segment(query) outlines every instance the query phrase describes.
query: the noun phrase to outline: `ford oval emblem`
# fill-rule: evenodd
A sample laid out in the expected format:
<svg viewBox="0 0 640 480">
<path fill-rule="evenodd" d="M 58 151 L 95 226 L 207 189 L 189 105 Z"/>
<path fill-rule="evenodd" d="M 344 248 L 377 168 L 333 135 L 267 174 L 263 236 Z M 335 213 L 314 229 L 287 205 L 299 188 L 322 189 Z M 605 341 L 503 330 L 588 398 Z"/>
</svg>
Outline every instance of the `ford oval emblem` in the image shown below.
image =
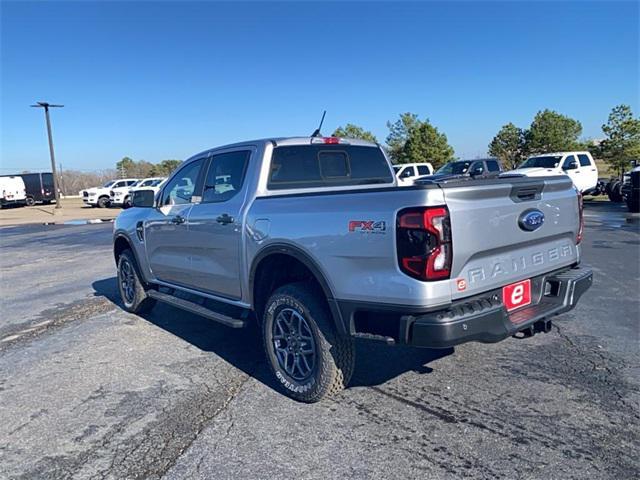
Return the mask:
<svg viewBox="0 0 640 480">
<path fill-rule="evenodd" d="M 535 231 L 543 225 L 544 221 L 544 213 L 537 209 L 528 209 L 521 214 L 518 221 L 519 226 L 522 230 L 529 231 Z"/>
</svg>

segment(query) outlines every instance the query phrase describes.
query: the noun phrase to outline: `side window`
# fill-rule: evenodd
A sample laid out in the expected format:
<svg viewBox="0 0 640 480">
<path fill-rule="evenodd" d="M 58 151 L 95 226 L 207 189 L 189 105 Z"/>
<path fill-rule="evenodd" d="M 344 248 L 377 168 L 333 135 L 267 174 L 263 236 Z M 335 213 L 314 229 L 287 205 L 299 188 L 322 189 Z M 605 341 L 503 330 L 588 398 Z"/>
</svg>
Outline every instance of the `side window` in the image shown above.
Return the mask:
<svg viewBox="0 0 640 480">
<path fill-rule="evenodd" d="M 422 176 L 423 175 L 430 175 L 429 169 L 428 166 L 424 165 L 420 165 L 416 168 L 418 169 L 418 174 Z"/>
<path fill-rule="evenodd" d="M 114 184 L 113 184 L 111 188 L 116 188 L 123 187 L 125 186 L 125 182 L 123 181 L 119 181 Z"/>
<path fill-rule="evenodd" d="M 485 163 L 487 163 L 487 167 L 488 171 L 492 172 L 496 172 L 500 171 L 499 165 L 497 161 L 493 160 L 489 160 Z"/>
<path fill-rule="evenodd" d="M 590 160 L 588 156 L 584 154 L 580 154 L 578 155 L 580 166 L 591 166 L 591 164 Z"/>
<path fill-rule="evenodd" d="M 203 163 L 204 159 L 198 159 L 186 165 L 172 178 L 163 191 L 162 205 L 172 205 L 187 204 L 191 202 L 198 176 Z"/>
<path fill-rule="evenodd" d="M 400 176 L 400 178 L 407 178 L 415 176 L 415 174 L 414 167 L 410 166 L 411 167 L 406 167 L 402 172 Z"/>
<path fill-rule="evenodd" d="M 136 183 L 138 181 L 134 180 L 131 180 L 126 182 L 126 186 L 130 186 Z"/>
<path fill-rule="evenodd" d="M 203 197 L 203 203 L 214 203 L 227 201 L 233 197 L 241 190 L 243 183 L 248 162 L 251 152 L 246 150 L 219 154 L 213 156 L 206 176 Z"/>
<path fill-rule="evenodd" d="M 567 156 L 563 163 L 563 169 L 567 169 L 572 161 L 575 161 L 575 159 L 574 155 L 570 155 L 568 156 Z"/>
</svg>

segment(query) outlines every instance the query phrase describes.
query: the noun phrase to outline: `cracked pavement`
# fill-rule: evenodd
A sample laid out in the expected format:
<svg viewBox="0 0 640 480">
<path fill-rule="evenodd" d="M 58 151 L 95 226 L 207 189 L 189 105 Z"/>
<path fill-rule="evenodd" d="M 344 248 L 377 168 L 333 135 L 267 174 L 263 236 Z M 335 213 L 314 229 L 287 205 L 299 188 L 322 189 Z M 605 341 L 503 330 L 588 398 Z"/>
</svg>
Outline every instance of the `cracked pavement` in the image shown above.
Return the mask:
<svg viewBox="0 0 640 480">
<path fill-rule="evenodd" d="M 278 393 L 267 369 L 256 329 L 233 330 L 162 304 L 142 317 L 121 311 L 116 294 L 110 225 L 62 226 L 26 226 L 0 230 L 0 478 L 168 478 L 476 478 L 637 478 L 640 474 L 637 446 L 640 442 L 640 368 L 639 347 L 640 222 L 626 213 L 623 206 L 597 201 L 586 205 L 586 231 L 582 260 L 594 268 L 594 284 L 575 310 L 558 318 L 551 332 L 523 340 L 509 339 L 496 345 L 468 344 L 449 350 L 421 350 L 358 342 L 356 370 L 349 389 L 334 398 L 312 405 L 296 403 Z"/>
</svg>

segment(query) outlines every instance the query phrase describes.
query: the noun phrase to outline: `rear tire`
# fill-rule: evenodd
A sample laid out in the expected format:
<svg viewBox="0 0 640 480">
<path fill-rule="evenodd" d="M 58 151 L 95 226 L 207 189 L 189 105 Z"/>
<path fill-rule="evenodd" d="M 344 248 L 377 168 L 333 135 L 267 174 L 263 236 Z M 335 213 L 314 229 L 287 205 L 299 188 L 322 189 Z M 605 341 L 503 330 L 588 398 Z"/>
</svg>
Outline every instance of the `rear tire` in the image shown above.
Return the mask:
<svg viewBox="0 0 640 480">
<path fill-rule="evenodd" d="M 311 284 L 301 282 L 283 286 L 277 289 L 268 300 L 265 308 L 262 325 L 262 333 L 267 360 L 279 386 L 286 395 L 301 402 L 313 403 L 343 390 L 350 380 L 355 364 L 354 342 L 352 338 L 339 335 L 334 325 L 330 312 L 321 292 Z"/>
<path fill-rule="evenodd" d="M 147 312 L 152 309 L 156 302 L 156 300 L 149 297 L 142 282 L 134 256 L 131 250 L 127 249 L 122 252 L 118 259 L 118 276 L 117 274 L 118 288 L 123 304 L 126 311 L 137 314 Z"/>
<path fill-rule="evenodd" d="M 611 181 L 608 186 L 609 188 L 607 193 L 610 201 L 615 203 L 619 203 L 623 202 L 623 197 L 621 191 L 622 183 L 619 181 Z"/>
</svg>

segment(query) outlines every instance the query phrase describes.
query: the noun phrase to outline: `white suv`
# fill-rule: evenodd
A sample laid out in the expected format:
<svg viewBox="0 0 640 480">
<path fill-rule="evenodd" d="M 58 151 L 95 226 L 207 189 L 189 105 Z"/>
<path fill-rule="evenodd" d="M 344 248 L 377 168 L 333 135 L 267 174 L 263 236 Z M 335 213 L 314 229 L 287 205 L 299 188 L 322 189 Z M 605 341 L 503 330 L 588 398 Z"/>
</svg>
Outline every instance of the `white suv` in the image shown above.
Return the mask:
<svg viewBox="0 0 640 480">
<path fill-rule="evenodd" d="M 413 185 L 414 180 L 420 177 L 433 174 L 434 169 L 431 163 L 411 163 L 407 164 L 392 165 L 397 178 L 398 185 L 402 186 Z"/>
<path fill-rule="evenodd" d="M 101 187 L 94 187 L 86 190 L 82 190 L 80 194 L 85 204 L 95 207 L 104 208 L 110 205 L 110 191 L 115 188 L 126 187 L 130 187 L 139 180 L 134 178 L 132 179 L 127 179 L 113 180 L 106 183 Z"/>
<path fill-rule="evenodd" d="M 153 177 L 142 179 L 129 186 L 114 187 L 109 191 L 110 201 L 110 206 L 121 206 L 128 209 L 131 205 L 131 190 L 146 187 L 154 187 L 160 184 L 165 178 L 163 177 Z"/>
<path fill-rule="evenodd" d="M 571 178 L 577 189 L 581 192 L 585 192 L 596 187 L 598 180 L 598 172 L 597 167 L 590 153 L 586 151 L 575 151 L 571 152 L 560 152 L 540 154 L 530 157 L 515 170 L 511 171 L 533 177 L 544 176 L 550 176 L 566 174 Z"/>
</svg>

